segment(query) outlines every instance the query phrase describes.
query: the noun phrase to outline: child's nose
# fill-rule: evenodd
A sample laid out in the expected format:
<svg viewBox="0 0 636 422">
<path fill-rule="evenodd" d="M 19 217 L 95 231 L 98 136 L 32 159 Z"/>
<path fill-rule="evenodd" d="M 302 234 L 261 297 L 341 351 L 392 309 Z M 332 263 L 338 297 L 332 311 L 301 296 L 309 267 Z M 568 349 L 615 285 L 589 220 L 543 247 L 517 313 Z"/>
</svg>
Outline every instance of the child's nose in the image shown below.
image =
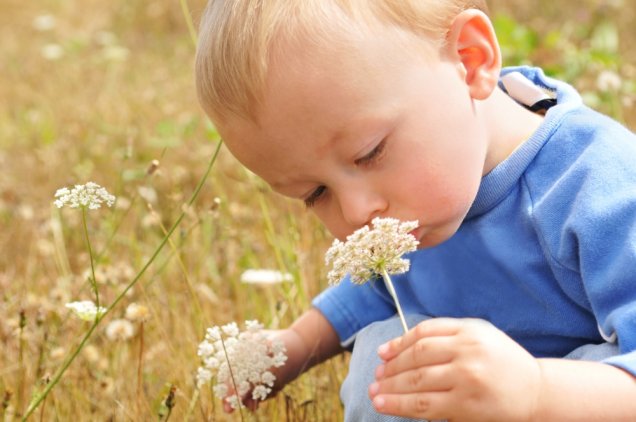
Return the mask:
<svg viewBox="0 0 636 422">
<path fill-rule="evenodd" d="M 350 226 L 358 228 L 370 223 L 373 218 L 383 214 L 387 207 L 387 203 L 381 195 L 375 193 L 357 189 L 352 189 L 343 195 L 340 201 L 340 205 L 343 217 L 346 223 Z"/>
</svg>

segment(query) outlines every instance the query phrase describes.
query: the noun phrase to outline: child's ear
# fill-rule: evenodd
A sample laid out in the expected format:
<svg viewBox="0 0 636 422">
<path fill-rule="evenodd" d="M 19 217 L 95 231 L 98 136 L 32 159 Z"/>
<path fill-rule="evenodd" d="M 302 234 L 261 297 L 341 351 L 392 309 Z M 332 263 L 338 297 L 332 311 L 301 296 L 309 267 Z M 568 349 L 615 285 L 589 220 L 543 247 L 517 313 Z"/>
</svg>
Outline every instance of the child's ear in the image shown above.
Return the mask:
<svg viewBox="0 0 636 422">
<path fill-rule="evenodd" d="M 446 45 L 446 51 L 458 64 L 469 90 L 471 97 L 478 100 L 482 100 L 488 97 L 497 85 L 501 68 L 501 55 L 497 39 L 490 20 L 483 12 L 475 9 L 469 9 L 459 13 L 452 23 L 447 36 Z"/>
</svg>

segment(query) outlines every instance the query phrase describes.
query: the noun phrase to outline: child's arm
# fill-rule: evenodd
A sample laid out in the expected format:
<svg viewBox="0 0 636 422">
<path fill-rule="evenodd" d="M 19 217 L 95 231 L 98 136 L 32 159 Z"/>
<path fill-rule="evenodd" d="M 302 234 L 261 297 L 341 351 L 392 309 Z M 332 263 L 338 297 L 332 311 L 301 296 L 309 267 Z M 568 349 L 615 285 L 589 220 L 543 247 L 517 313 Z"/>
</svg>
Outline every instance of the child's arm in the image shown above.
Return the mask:
<svg viewBox="0 0 636 422">
<path fill-rule="evenodd" d="M 300 316 L 288 329 L 269 331 L 270 337 L 280 339 L 286 346 L 288 359 L 285 364 L 278 368 L 272 368 L 272 372 L 276 375 L 276 379 L 272 395 L 311 367 L 335 355 L 343 350 L 340 345 L 339 339 L 333 327 L 323 315 L 316 308 L 312 308 Z M 251 410 L 255 410 L 260 402 L 252 400 L 249 394 L 243 401 L 244 405 Z M 234 411 L 226 401 L 223 409 L 228 412 Z"/>
<path fill-rule="evenodd" d="M 376 370 L 376 382 L 370 386 L 369 393 L 377 410 L 383 413 L 415 418 L 464 420 L 539 421 L 550 420 L 569 421 L 595 421 L 600 420 L 633 421 L 636 413 L 636 380 L 631 374 L 610 365 L 595 362 L 573 361 L 562 359 L 536 359 L 504 333 L 485 321 L 462 319 L 432 319 L 422 323 L 403 336 L 381 346 L 379 352 L 385 363 Z"/>
<path fill-rule="evenodd" d="M 280 337 L 286 345 L 288 353 L 288 360 L 284 366 L 279 369 L 285 372 L 280 374 L 281 385 L 285 385 L 313 366 L 330 358 L 343 350 L 335 330 L 322 313 L 315 308 L 311 308 L 297 319 L 288 329 L 281 331 Z"/>
</svg>

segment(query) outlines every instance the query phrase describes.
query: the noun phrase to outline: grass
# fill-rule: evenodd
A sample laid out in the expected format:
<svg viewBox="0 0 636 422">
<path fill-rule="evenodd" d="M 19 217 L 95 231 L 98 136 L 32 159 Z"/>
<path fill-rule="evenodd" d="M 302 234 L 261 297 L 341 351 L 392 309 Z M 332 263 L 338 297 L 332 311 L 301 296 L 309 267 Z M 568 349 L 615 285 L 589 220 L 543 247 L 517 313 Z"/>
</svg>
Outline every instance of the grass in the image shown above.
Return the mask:
<svg viewBox="0 0 636 422">
<path fill-rule="evenodd" d="M 19 420 L 34 394 L 45 386 L 91 325 L 70 317 L 65 302 L 92 298 L 87 276 L 91 264 L 83 236 L 81 213 L 52 207 L 53 194 L 59 187 L 94 180 L 119 198 L 116 207 L 89 213 L 87 224 L 95 254 L 96 274 L 102 304 L 111 304 L 146 263 L 170 227 L 185 209 L 185 218 L 150 268 L 98 327 L 86 347 L 32 417 L 42 420 L 146 420 L 150 419 L 237 420 L 238 415 L 225 416 L 206 388 L 195 401 L 196 348 L 208 326 L 255 318 L 274 328 L 288 325 L 326 284 L 322 256 L 332 239 L 301 205 L 281 198 L 242 167 L 223 148 L 194 205 L 185 207 L 220 140 L 199 109 L 194 92 L 192 66 L 194 50 L 191 34 L 182 12 L 183 1 L 73 1 L 43 0 L 36 2 L 5 1 L 0 19 L 0 99 L 0 227 L 0 418 L 6 421 Z M 617 7 L 618 2 L 544 2 L 544 8 L 530 7 L 521 2 L 492 1 L 492 11 L 509 65 L 529 60 L 576 85 L 589 103 L 635 128 L 635 36 L 629 25 L 635 15 L 634 6 Z M 337 391 L 347 369 L 345 357 L 330 361 L 300 378 L 249 418 L 256 420 L 342 420 Z M 150 317 L 129 341 L 110 341 L 103 329 L 111 320 L 122 317 L 128 304 L 135 302 L 149 307 Z M 293 274 L 293 282 L 271 286 L 241 285 L 240 274 L 247 268 L 273 268 Z M 598 87 L 598 76 L 608 68 L 622 78 L 622 86 L 605 92 Z M 205 4 L 202 0 L 186 2 L 190 11 L 197 17 Z"/>
</svg>

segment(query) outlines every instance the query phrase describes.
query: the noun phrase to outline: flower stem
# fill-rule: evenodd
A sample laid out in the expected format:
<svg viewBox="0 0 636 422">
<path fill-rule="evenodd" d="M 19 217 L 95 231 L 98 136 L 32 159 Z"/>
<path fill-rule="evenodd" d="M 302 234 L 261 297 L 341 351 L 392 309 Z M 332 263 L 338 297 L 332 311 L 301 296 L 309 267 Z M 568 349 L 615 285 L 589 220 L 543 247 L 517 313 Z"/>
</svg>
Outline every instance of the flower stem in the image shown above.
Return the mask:
<svg viewBox="0 0 636 422">
<path fill-rule="evenodd" d="M 231 364 L 223 338 L 221 336 L 221 342 L 227 363 L 231 381 L 232 381 L 232 385 L 234 389 L 234 393 L 238 400 L 238 408 L 241 420 L 241 421 L 245 421 L 242 409 L 243 408 L 242 397 L 239 396 L 239 392 L 238 387 L 236 383 L 232 368 L 232 364 Z"/>
<path fill-rule="evenodd" d="M 137 391 L 136 404 L 137 416 L 138 420 L 142 419 L 141 415 L 142 411 L 141 409 L 142 405 L 143 388 L 143 364 L 144 342 L 144 323 L 142 320 L 139 325 L 139 351 L 138 356 L 137 379 Z"/>
<path fill-rule="evenodd" d="M 404 315 L 395 290 L 392 282 L 388 274 L 384 268 L 382 270 L 382 276 L 389 291 L 395 303 L 401 323 L 405 333 L 409 332 L 408 331 L 408 327 L 406 323 Z"/>
<path fill-rule="evenodd" d="M 95 296 L 95 300 L 96 306 L 99 310 L 100 303 L 99 298 L 99 294 L 95 272 L 94 257 L 87 226 L 87 216 L 86 218 L 87 211 L 85 207 L 82 207 L 82 220 L 85 237 L 87 248 L 89 253 L 89 257 L 91 268 L 91 275 L 89 280 L 93 289 Z"/>
<path fill-rule="evenodd" d="M 200 393 L 200 388 L 199 390 L 198 388 L 194 390 L 194 393 L 191 399 L 186 413 L 183 420 L 187 422 L 191 420 L 191 416 L 194 410 L 194 408 L 196 404 L 199 399 Z"/>
<path fill-rule="evenodd" d="M 27 409 L 22 419 L 24 421 L 33 413 L 40 403 L 44 401 L 52 389 L 59 381 L 67 369 L 82 349 L 94 331 L 101 320 L 102 319 L 96 319 L 82 339 L 80 343 L 64 363 L 63 365 L 41 393 L 37 395 Z"/>
<path fill-rule="evenodd" d="M 179 225 L 185 216 L 185 210 L 180 215 L 157 247 L 152 255 L 130 283 L 126 287 L 115 299 L 114 301 L 100 317 L 99 312 L 93 324 L 80 343 L 43 391 L 43 392 L 37 395 L 29 406 L 22 419 L 23 422 L 29 417 L 48 395 L 52 389 L 60 380 L 62 376 L 83 348 L 99 324 L 104 318 L 125 296 L 128 291 L 135 285 L 154 261 L 168 241 L 169 238 Z M 206 170 L 195 189 L 187 204 L 190 205 L 196 200 L 219 154 L 223 142 L 220 140 Z"/>
</svg>

